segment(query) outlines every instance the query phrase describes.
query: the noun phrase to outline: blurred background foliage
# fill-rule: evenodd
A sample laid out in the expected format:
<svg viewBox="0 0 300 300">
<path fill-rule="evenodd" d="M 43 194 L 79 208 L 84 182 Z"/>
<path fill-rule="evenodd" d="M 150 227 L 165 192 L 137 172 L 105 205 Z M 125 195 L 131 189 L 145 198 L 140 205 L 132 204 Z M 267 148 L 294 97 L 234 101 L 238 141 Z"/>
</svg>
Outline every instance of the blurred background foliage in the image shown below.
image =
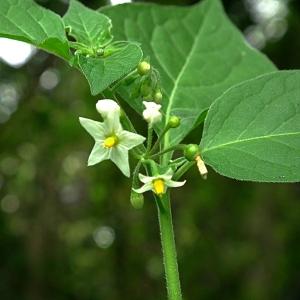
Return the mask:
<svg viewBox="0 0 300 300">
<path fill-rule="evenodd" d="M 0 105 L 0 298 L 4 300 L 65 300 L 122 299 L 141 300 L 166 299 L 156 211 L 152 198 L 147 194 L 144 210 L 135 211 L 129 204 L 130 181 L 121 175 L 115 166 L 109 161 L 91 168 L 86 168 L 86 160 L 93 141 L 79 125 L 78 116 L 97 119 L 95 108 L 96 98 L 91 97 L 87 83 L 80 74 L 55 57 L 28 47 L 8 45 L 9 41 L 1 39 L 0 48 Z M 300 184 L 259 184 L 236 181 L 221 177 L 210 170 L 208 181 L 204 182 L 194 168 L 187 174 L 188 182 L 184 188 L 173 194 L 174 221 L 177 240 L 179 265 L 185 299 L 300 300 Z M 241 29 L 251 44 L 266 53 L 279 68 L 300 68 L 300 2 L 280 0 L 226 0 L 222 1 L 231 20 Z M 66 10 L 67 0 L 44 0 L 38 2 L 61 14 Z M 81 1 L 92 8 L 107 4 L 104 0 Z M 187 5 L 197 1 L 164 1 L 156 1 L 163 4 Z M 129 113 L 144 131 L 144 125 L 133 111 Z M 199 141 L 199 133 L 193 132 L 187 140 Z"/>
</svg>

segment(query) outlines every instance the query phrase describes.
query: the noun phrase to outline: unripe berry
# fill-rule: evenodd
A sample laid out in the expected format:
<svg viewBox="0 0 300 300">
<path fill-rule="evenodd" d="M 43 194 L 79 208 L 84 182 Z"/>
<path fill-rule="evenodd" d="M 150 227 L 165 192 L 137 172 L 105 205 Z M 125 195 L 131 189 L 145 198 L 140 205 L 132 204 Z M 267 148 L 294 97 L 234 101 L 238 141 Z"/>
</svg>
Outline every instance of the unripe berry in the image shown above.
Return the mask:
<svg viewBox="0 0 300 300">
<path fill-rule="evenodd" d="M 147 75 L 149 72 L 151 68 L 151 65 L 147 62 L 145 61 L 143 61 L 139 63 L 137 69 L 138 74 L 142 76 L 145 75 Z"/>
<path fill-rule="evenodd" d="M 184 150 L 184 156 L 187 160 L 192 161 L 196 159 L 196 157 L 200 155 L 200 149 L 199 145 L 195 144 L 190 144 L 186 146 Z"/>
<path fill-rule="evenodd" d="M 162 94 L 159 90 L 155 92 L 154 97 L 154 101 L 157 103 L 161 103 L 163 96 Z"/>
<path fill-rule="evenodd" d="M 143 194 L 137 193 L 136 192 L 132 190 L 131 193 L 130 197 L 130 201 L 132 205 L 135 209 L 142 209 L 144 204 L 144 198 Z"/>
<path fill-rule="evenodd" d="M 171 128 L 176 128 L 180 125 L 181 121 L 181 119 L 177 116 L 174 115 L 170 117 L 168 123 L 168 127 Z"/>
</svg>

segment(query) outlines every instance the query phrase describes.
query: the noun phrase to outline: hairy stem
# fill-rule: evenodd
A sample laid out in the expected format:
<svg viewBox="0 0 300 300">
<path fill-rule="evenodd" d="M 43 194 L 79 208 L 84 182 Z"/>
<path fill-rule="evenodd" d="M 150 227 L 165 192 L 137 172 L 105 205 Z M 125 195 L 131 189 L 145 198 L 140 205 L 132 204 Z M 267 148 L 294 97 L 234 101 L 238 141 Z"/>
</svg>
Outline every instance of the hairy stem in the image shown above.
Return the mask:
<svg viewBox="0 0 300 300">
<path fill-rule="evenodd" d="M 182 296 L 181 291 L 179 275 L 177 262 L 177 258 L 175 242 L 173 229 L 170 199 L 169 193 L 165 193 L 162 198 L 156 197 L 156 201 L 158 212 L 162 249 L 165 272 L 167 287 L 168 296 L 168 300 L 182 300 Z"/>
</svg>

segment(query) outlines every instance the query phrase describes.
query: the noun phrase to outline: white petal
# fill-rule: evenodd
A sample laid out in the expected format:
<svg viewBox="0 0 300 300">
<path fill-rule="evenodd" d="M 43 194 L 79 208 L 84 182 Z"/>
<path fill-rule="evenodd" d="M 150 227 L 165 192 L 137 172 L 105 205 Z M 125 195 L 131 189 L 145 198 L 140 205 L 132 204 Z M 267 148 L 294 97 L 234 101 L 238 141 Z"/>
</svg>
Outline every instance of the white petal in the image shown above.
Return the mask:
<svg viewBox="0 0 300 300">
<path fill-rule="evenodd" d="M 138 134 L 123 130 L 122 131 L 118 136 L 119 140 L 120 138 L 120 143 L 129 150 L 130 149 L 134 148 L 136 146 L 141 144 L 145 141 L 145 137 L 142 136 Z"/>
<path fill-rule="evenodd" d="M 128 150 L 125 148 L 121 146 L 117 146 L 117 147 L 112 148 L 110 152 L 110 158 L 122 172 L 125 176 L 130 177 L 130 171 L 128 154 Z"/>
<path fill-rule="evenodd" d="M 90 119 L 80 117 L 79 120 L 81 124 L 85 129 L 96 141 L 100 141 L 104 140 L 105 137 L 104 136 L 105 129 L 103 123 L 98 122 Z"/>
<path fill-rule="evenodd" d="M 186 182 L 186 180 L 182 181 L 178 181 L 168 180 L 165 182 L 168 187 L 179 187 L 183 186 Z"/>
<path fill-rule="evenodd" d="M 105 149 L 102 145 L 102 142 L 96 142 L 90 154 L 88 161 L 88 166 L 91 166 L 101 162 L 104 160 L 110 159 L 109 158 L 109 150 Z"/>
<path fill-rule="evenodd" d="M 152 177 L 143 175 L 144 174 L 139 173 L 139 175 L 138 175 L 141 182 L 145 183 L 145 184 L 153 181 L 156 177 Z"/>
<path fill-rule="evenodd" d="M 98 100 L 96 107 L 97 111 L 100 113 L 103 118 L 107 118 L 109 114 L 118 114 L 120 117 L 120 106 L 114 100 L 108 99 L 104 99 L 102 100 Z"/>
<path fill-rule="evenodd" d="M 152 189 L 152 185 L 151 183 L 148 183 L 144 184 L 141 188 L 137 189 L 132 189 L 137 193 L 143 193 L 147 191 L 150 191 Z"/>
<path fill-rule="evenodd" d="M 119 115 L 114 113 L 115 114 L 110 114 L 104 119 L 105 133 L 107 135 L 111 135 L 118 134 L 118 132 L 122 131 L 122 127 L 120 122 Z"/>
</svg>

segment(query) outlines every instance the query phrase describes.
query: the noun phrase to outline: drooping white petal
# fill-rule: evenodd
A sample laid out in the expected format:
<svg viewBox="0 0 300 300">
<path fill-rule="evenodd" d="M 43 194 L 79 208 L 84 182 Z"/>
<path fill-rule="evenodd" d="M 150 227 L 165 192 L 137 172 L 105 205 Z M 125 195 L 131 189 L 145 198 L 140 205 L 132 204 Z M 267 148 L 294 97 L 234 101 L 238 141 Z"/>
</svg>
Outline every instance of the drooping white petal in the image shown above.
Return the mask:
<svg viewBox="0 0 300 300">
<path fill-rule="evenodd" d="M 165 182 L 168 187 L 179 187 L 183 186 L 186 182 L 186 180 L 182 181 L 178 181 L 168 180 Z"/>
<path fill-rule="evenodd" d="M 103 118 L 104 119 L 105 133 L 106 135 L 110 135 L 115 134 L 121 130 L 122 130 L 122 127 L 120 123 L 120 106 L 114 101 L 110 99 L 105 99 L 103 100 L 99 100 L 96 105 L 96 108 Z"/>
<path fill-rule="evenodd" d="M 105 127 L 102 123 L 89 119 L 80 117 L 79 120 L 81 124 L 90 135 L 97 141 L 103 141 L 105 137 Z"/>
<path fill-rule="evenodd" d="M 132 189 L 137 193 L 144 193 L 144 192 L 152 190 L 152 184 L 150 181 L 149 183 L 145 183 L 141 188 L 137 189 Z"/>
<path fill-rule="evenodd" d="M 96 142 L 90 154 L 88 161 L 88 166 L 91 166 L 101 162 L 105 160 L 109 159 L 109 150 L 104 148 L 102 142 Z"/>
<path fill-rule="evenodd" d="M 122 130 L 118 136 L 120 144 L 129 150 L 141 144 L 145 141 L 145 137 L 141 136 L 141 135 L 124 130 Z"/>
<path fill-rule="evenodd" d="M 120 117 L 120 106 L 114 100 L 108 99 L 104 99 L 102 100 L 98 100 L 98 102 L 96 104 L 96 108 L 97 110 L 101 115 L 104 119 L 108 117 L 108 115 L 113 114 L 118 114 Z"/>
<path fill-rule="evenodd" d="M 119 117 L 117 114 L 111 114 L 113 115 L 109 115 L 106 119 L 104 119 L 105 130 L 105 134 L 108 135 L 112 135 L 117 134 L 122 131 L 122 128 Z"/>
<path fill-rule="evenodd" d="M 126 177 L 130 177 L 130 171 L 128 154 L 128 150 L 120 145 L 117 146 L 110 149 L 110 158 L 122 172 Z"/>
</svg>

